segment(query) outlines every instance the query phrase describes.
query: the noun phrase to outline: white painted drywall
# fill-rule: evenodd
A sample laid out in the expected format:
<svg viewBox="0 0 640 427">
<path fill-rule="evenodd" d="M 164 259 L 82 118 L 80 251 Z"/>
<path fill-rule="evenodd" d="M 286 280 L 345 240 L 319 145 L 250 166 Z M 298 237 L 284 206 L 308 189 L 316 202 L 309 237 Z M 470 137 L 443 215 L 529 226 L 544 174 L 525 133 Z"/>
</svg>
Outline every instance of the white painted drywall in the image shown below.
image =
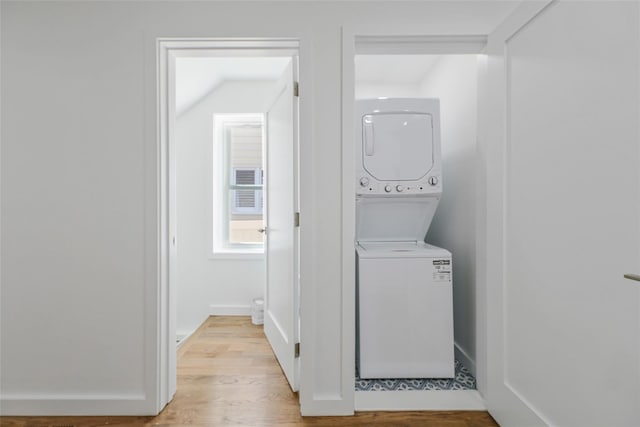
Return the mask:
<svg viewBox="0 0 640 427">
<path fill-rule="evenodd" d="M 419 84 L 410 82 L 404 83 L 368 82 L 357 82 L 355 97 L 357 99 L 362 99 L 382 97 L 414 97 L 418 96 L 420 89 Z"/>
<path fill-rule="evenodd" d="M 66 403 L 73 400 L 75 412 L 108 412 L 110 407 L 141 413 L 150 410 L 145 367 L 145 324 L 151 320 L 146 306 L 145 229 L 151 213 L 146 208 L 145 158 L 145 95 L 143 80 L 142 46 L 131 42 L 140 38 L 140 16 L 128 8 L 66 4 L 26 4 L 2 2 L 2 128 L 1 203 L 2 215 L 0 392 L 2 396 L 0 413 L 53 413 L 56 408 L 71 410 Z M 41 37 L 46 21 L 47 37 Z"/>
<path fill-rule="evenodd" d="M 176 268 L 177 318 L 176 332 L 179 336 L 192 332 L 211 314 L 240 313 L 250 314 L 251 299 L 263 296 L 265 283 L 265 264 L 263 258 L 237 256 L 233 259 L 211 259 L 211 239 L 208 233 L 210 229 L 209 220 L 212 186 L 209 181 L 212 167 L 213 113 L 263 113 L 274 88 L 274 82 L 227 81 L 223 83 L 176 119 L 176 169 L 177 247 Z"/>
<path fill-rule="evenodd" d="M 1 243 L 1 406 L 2 414 L 83 413 L 104 414 L 155 413 L 159 408 L 157 372 L 158 180 L 156 45 L 158 37 L 295 37 L 301 41 L 301 118 L 303 137 L 301 144 L 301 336 L 302 342 L 301 401 L 304 414 L 347 414 L 353 411 L 354 312 L 350 304 L 354 290 L 353 277 L 343 279 L 341 265 L 353 258 L 351 235 L 342 235 L 341 116 L 342 103 L 341 38 L 345 28 L 354 33 L 423 34 L 488 34 L 515 5 L 500 1 L 418 2 L 378 1 L 363 6 L 363 2 L 181 2 L 89 2 L 61 1 L 39 2 L 4 1 L 0 3 L 2 52 Z"/>
<path fill-rule="evenodd" d="M 477 55 L 443 55 L 421 82 L 420 92 L 422 96 L 440 98 L 440 104 L 442 161 L 443 159 L 443 194 L 426 239 L 430 243 L 447 249 L 453 253 L 454 334 L 457 349 L 465 355 L 464 360 L 470 369 L 475 373 L 475 332 L 476 326 L 475 307 L 476 299 L 475 266 L 476 248 L 475 224 L 476 174 L 477 88 Z"/>
</svg>

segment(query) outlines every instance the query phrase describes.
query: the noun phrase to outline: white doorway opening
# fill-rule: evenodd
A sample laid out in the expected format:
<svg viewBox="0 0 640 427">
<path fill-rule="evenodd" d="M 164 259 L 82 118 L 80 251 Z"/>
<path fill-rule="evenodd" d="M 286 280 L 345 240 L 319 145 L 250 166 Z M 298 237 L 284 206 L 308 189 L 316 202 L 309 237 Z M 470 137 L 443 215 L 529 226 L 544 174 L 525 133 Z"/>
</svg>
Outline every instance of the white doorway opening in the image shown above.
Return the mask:
<svg viewBox="0 0 640 427">
<path fill-rule="evenodd" d="M 160 357 L 160 401 L 162 406 L 170 401 L 176 391 L 176 338 L 193 332 L 210 314 L 250 314 L 252 297 L 265 297 L 265 333 L 294 391 L 298 390 L 299 364 L 294 352 L 299 339 L 299 249 L 300 229 L 294 220 L 300 211 L 298 170 L 299 158 L 298 93 L 298 40 L 212 40 L 164 39 L 158 41 L 159 147 L 159 214 L 158 247 L 160 259 L 158 300 L 160 319 L 159 341 Z M 244 280 L 249 283 L 244 292 L 234 276 L 252 269 L 254 273 Z M 207 279 L 207 271 L 218 275 L 217 284 Z M 231 294 L 237 298 L 220 302 L 220 298 Z M 181 288 L 183 283 L 191 283 L 190 287 Z M 211 289 L 217 286 L 234 289 Z"/>
<path fill-rule="evenodd" d="M 368 381 L 356 380 L 354 402 L 355 410 L 475 410 L 484 409 L 482 398 L 475 385 L 476 368 L 475 340 L 476 324 L 475 266 L 476 250 L 475 230 L 476 220 L 475 209 L 477 173 L 475 169 L 478 87 L 477 81 L 482 70 L 482 52 L 486 44 L 486 36 L 405 36 L 345 34 L 344 44 L 343 141 L 352 141 L 354 132 L 353 117 L 355 99 L 386 97 L 406 98 L 427 97 L 440 99 L 443 116 L 443 170 L 445 182 L 442 203 L 427 236 L 427 241 L 448 249 L 454 253 L 454 283 L 454 290 L 456 377 L 450 381 L 421 380 L 412 382 L 399 380 L 385 381 Z M 343 146 L 344 192 L 354 193 L 353 187 L 360 178 L 354 175 L 354 146 L 347 143 Z M 355 234 L 355 206 L 345 205 L 343 221 L 346 241 L 352 241 Z M 343 277 L 353 283 L 355 259 L 344 263 Z M 454 115 L 457 122 L 450 122 Z"/>
</svg>

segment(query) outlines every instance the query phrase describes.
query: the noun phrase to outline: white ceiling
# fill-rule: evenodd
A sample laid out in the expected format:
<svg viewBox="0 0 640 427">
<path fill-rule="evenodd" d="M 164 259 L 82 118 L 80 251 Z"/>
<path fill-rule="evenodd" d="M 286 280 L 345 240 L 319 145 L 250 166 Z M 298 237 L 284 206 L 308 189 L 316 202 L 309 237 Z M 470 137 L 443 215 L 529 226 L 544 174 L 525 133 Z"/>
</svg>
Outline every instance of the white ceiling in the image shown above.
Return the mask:
<svg viewBox="0 0 640 427">
<path fill-rule="evenodd" d="M 176 62 L 176 113 L 180 114 L 212 91 L 220 84 L 226 80 L 243 80 L 247 81 L 266 80 L 277 80 L 288 63 L 290 59 L 282 57 L 177 57 Z M 363 83 L 406 84 L 419 84 L 441 56 L 435 55 L 359 55 L 355 57 L 356 82 Z"/>
<path fill-rule="evenodd" d="M 290 58 L 278 57 L 177 57 L 176 62 L 176 113 L 180 114 L 213 90 L 225 80 L 244 80 L 248 81 L 265 80 L 277 80 L 290 60 Z"/>
</svg>

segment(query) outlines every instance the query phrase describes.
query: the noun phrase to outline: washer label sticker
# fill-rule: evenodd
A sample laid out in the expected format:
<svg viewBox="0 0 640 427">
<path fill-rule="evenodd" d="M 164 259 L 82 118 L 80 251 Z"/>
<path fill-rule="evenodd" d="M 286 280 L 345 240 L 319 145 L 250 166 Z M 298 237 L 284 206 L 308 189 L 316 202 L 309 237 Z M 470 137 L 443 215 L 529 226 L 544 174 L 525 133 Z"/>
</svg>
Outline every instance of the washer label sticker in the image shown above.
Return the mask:
<svg viewBox="0 0 640 427">
<path fill-rule="evenodd" d="M 451 281 L 452 270 L 451 267 L 451 260 L 447 259 L 433 260 L 433 264 L 434 268 L 433 273 L 433 280 L 436 282 Z"/>
</svg>

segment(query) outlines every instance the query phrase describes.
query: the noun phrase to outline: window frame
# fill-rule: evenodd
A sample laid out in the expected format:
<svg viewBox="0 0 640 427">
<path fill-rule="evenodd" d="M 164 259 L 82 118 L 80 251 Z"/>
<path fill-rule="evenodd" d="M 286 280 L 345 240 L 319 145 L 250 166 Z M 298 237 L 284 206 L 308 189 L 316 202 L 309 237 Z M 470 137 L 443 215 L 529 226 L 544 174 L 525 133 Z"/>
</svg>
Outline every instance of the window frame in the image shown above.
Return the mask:
<svg viewBox="0 0 640 427">
<path fill-rule="evenodd" d="M 264 171 L 265 133 L 265 113 L 244 113 L 240 114 L 222 113 L 214 113 L 212 122 L 213 134 L 211 145 L 209 191 L 210 203 L 208 203 L 207 222 L 212 226 L 209 234 L 209 258 L 214 259 L 255 258 L 261 260 L 264 256 L 264 243 L 238 243 L 230 242 L 229 237 L 231 215 L 243 215 L 243 213 L 233 213 L 231 191 L 237 186 L 232 183 L 230 128 L 242 125 L 253 125 L 260 126 L 262 130 L 262 138 L 263 164 L 259 170 Z M 243 189 L 261 189 L 264 197 L 264 187 L 260 186 L 243 186 Z M 264 205 L 261 211 L 264 221 Z M 255 212 L 245 214 L 256 215 L 260 214 Z"/>
</svg>

